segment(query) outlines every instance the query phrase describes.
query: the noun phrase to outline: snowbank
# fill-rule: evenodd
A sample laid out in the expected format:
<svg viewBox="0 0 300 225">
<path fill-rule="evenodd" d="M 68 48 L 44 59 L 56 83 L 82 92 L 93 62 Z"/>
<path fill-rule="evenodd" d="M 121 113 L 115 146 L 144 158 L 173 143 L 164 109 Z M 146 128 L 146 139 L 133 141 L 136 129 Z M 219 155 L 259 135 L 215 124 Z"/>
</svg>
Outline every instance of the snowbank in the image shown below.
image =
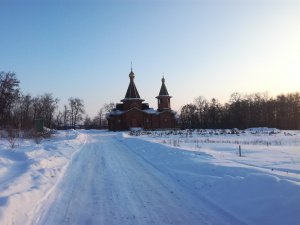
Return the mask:
<svg viewBox="0 0 300 225">
<path fill-rule="evenodd" d="M 81 147 L 85 143 L 86 135 L 73 130 L 63 132 L 57 132 L 53 139 L 44 140 L 39 144 L 35 144 L 34 140 L 18 140 L 17 147 L 12 149 L 8 141 L 0 138 L 0 224 L 24 224 L 24 221 L 29 221 L 39 202 L 43 201 L 54 188 L 64 173 L 65 169 L 72 157 Z"/>
</svg>

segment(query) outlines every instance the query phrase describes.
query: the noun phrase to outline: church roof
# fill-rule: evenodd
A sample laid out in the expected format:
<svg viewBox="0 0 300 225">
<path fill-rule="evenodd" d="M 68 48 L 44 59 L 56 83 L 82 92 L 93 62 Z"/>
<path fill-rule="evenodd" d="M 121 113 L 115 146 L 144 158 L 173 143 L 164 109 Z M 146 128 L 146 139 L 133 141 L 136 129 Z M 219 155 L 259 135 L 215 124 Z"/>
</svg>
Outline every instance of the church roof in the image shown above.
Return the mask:
<svg viewBox="0 0 300 225">
<path fill-rule="evenodd" d="M 129 75 L 130 79 L 130 81 L 125 97 L 125 99 L 140 99 L 140 96 L 134 82 L 135 75 L 132 70 L 132 69 L 131 67 L 131 71 Z"/>
<path fill-rule="evenodd" d="M 169 96 L 169 94 L 166 87 L 165 82 L 165 78 L 162 78 L 162 84 L 159 94 L 159 96 Z"/>
<path fill-rule="evenodd" d="M 139 99 L 140 97 L 140 96 L 133 80 L 131 80 L 126 93 L 125 98 L 125 99 L 136 98 L 134 99 Z"/>
<path fill-rule="evenodd" d="M 110 118 L 115 115 L 120 115 L 124 113 L 126 113 L 132 110 L 136 110 L 149 114 L 153 114 L 157 115 L 165 113 L 170 113 L 175 115 L 175 118 L 179 117 L 176 113 L 175 111 L 171 110 L 170 112 L 168 111 L 164 111 L 162 112 L 155 110 L 152 108 L 142 110 L 137 108 L 132 108 L 128 110 L 119 110 L 115 108 L 109 113 L 106 113 L 106 118 Z"/>
</svg>

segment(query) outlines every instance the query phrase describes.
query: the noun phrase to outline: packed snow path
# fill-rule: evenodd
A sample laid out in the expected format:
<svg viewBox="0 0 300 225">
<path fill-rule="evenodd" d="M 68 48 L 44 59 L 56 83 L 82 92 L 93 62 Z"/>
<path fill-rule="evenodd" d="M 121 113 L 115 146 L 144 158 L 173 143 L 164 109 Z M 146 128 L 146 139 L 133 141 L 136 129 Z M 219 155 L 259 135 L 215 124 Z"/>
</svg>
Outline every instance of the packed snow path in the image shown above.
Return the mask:
<svg viewBox="0 0 300 225">
<path fill-rule="evenodd" d="M 101 133 L 96 134 L 88 133 L 89 137 L 87 142 L 78 153 L 74 156 L 67 169 L 65 174 L 53 192 L 41 205 L 39 212 L 36 213 L 31 223 L 42 224 L 81 224 L 194 224 L 243 224 L 232 216 L 207 201 L 198 194 L 174 178 L 165 170 L 156 166 L 155 163 L 145 160 L 142 155 L 132 150 L 130 145 L 113 133 Z"/>
</svg>

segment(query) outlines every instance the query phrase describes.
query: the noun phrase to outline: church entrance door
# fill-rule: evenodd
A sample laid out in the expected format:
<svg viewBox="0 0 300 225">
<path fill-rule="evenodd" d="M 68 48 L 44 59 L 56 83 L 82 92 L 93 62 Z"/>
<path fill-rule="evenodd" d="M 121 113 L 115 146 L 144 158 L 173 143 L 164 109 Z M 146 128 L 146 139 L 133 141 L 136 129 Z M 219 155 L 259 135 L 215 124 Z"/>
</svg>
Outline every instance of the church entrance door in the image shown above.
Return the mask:
<svg viewBox="0 0 300 225">
<path fill-rule="evenodd" d="M 137 119 L 136 118 L 132 118 L 131 125 L 131 127 L 137 127 Z"/>
</svg>

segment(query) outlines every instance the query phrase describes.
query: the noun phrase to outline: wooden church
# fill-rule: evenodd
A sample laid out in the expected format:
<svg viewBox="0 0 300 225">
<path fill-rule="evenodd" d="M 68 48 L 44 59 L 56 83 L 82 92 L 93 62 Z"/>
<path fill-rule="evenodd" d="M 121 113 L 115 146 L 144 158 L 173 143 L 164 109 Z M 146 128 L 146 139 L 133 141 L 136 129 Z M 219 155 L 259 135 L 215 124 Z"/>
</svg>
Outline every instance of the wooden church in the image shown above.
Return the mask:
<svg viewBox="0 0 300 225">
<path fill-rule="evenodd" d="M 156 98 L 158 99 L 158 109 L 149 108 L 149 103 L 144 103 L 144 100 L 140 98 L 140 96 L 134 82 L 135 75 L 131 67 L 131 71 L 129 75 L 130 81 L 126 94 L 124 99 L 121 100 L 122 103 L 117 103 L 115 108 L 110 112 L 106 114 L 106 118 L 108 121 L 108 129 L 111 131 L 124 130 L 128 130 L 132 128 L 138 127 L 149 130 L 156 129 L 160 129 L 175 128 L 177 119 L 179 118 L 177 114 L 171 109 L 171 105 L 170 100 L 173 97 L 169 95 L 166 87 L 164 78 L 162 78 L 162 83 L 161 88 L 159 94 Z"/>
</svg>

